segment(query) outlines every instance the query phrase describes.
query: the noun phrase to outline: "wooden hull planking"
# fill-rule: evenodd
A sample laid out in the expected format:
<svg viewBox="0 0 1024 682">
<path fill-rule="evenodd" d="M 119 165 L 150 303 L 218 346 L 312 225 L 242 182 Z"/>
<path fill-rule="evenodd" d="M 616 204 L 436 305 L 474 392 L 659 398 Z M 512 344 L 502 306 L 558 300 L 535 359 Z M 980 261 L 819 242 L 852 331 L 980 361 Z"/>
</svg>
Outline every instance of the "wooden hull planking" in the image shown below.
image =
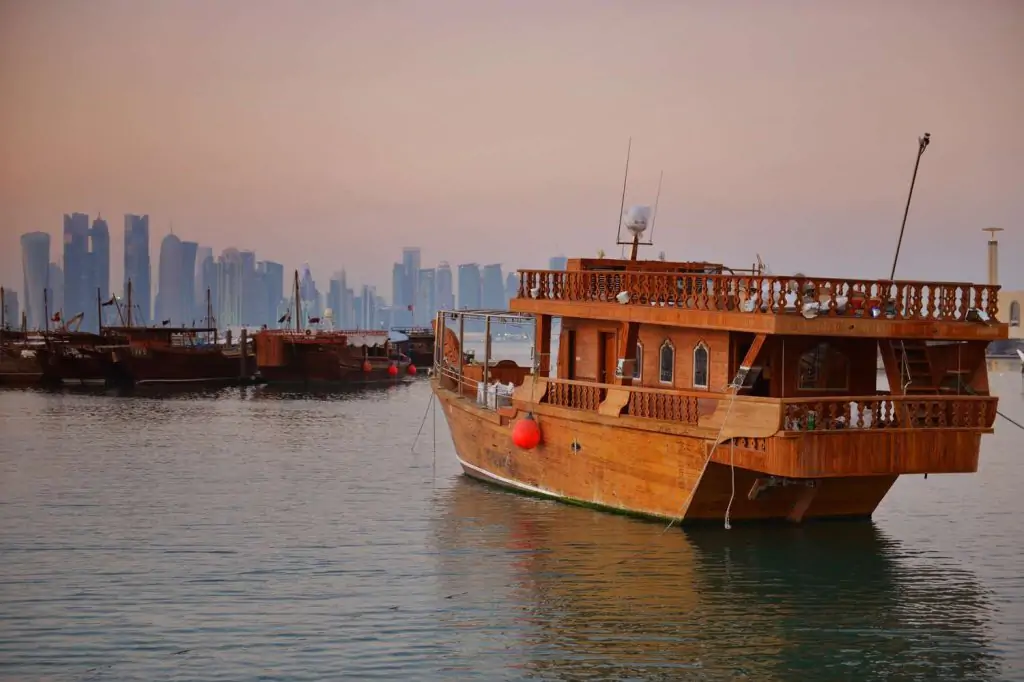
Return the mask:
<svg viewBox="0 0 1024 682">
<path fill-rule="evenodd" d="M 588 422 L 549 405 L 531 405 L 530 409 L 541 428 L 544 440 L 532 451 L 515 447 L 511 437 L 512 407 L 495 413 L 439 385 L 435 378 L 434 389 L 448 421 L 461 466 L 467 476 L 524 493 L 646 518 L 692 522 L 722 522 L 728 510 L 731 521 L 801 521 L 830 518 L 869 518 L 900 474 L 936 471 L 936 459 L 942 459 L 942 471 L 975 472 L 980 433 L 954 430 L 912 434 L 871 431 L 865 433 L 782 435 L 761 439 L 737 439 L 745 448 L 727 440 L 712 451 L 714 439 L 661 432 L 656 425 L 643 429 L 608 425 L 599 418 Z"/>
</svg>

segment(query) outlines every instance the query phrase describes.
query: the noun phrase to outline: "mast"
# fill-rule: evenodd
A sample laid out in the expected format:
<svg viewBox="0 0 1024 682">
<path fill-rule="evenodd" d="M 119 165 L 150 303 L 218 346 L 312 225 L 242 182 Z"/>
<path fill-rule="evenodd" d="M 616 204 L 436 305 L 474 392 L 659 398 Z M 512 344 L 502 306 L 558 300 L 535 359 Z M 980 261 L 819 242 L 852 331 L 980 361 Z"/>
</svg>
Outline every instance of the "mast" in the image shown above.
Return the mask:
<svg viewBox="0 0 1024 682">
<path fill-rule="evenodd" d="M 296 331 L 301 332 L 300 306 L 299 276 L 297 268 L 294 272 L 295 310 L 296 315 L 295 319 L 296 327 Z"/>
<path fill-rule="evenodd" d="M 206 293 L 206 325 L 208 329 L 213 327 L 214 343 L 216 346 L 216 329 L 213 323 L 212 309 L 211 290 L 208 286 Z M 210 333 L 208 330 L 207 337 L 209 340 Z"/>
<path fill-rule="evenodd" d="M 100 287 L 97 287 L 97 303 L 98 325 L 98 332 L 101 336 L 103 331 L 102 314 L 102 308 L 101 291 Z"/>
<path fill-rule="evenodd" d="M 127 290 L 126 294 L 127 298 L 128 313 L 127 318 L 127 326 L 130 328 L 132 325 L 132 282 L 130 278 L 127 283 Z"/>
<path fill-rule="evenodd" d="M 0 285 L 0 345 L 2 345 L 3 332 L 6 326 L 6 297 L 4 288 Z"/>
<path fill-rule="evenodd" d="M 49 326 L 48 289 L 44 287 L 44 338 L 48 336 Z"/>
</svg>

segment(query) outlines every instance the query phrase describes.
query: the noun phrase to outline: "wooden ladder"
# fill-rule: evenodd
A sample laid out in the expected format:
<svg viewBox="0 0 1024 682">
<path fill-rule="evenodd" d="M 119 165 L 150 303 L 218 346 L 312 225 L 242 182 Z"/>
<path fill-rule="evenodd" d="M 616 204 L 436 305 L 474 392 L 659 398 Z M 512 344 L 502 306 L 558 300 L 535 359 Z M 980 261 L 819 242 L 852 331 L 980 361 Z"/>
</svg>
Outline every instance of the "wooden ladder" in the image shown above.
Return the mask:
<svg viewBox="0 0 1024 682">
<path fill-rule="evenodd" d="M 901 390 L 906 383 L 905 394 L 909 395 L 918 394 L 934 394 L 938 392 L 932 365 L 930 361 L 926 344 L 923 340 L 917 339 L 891 342 L 900 370 L 901 380 Z"/>
</svg>

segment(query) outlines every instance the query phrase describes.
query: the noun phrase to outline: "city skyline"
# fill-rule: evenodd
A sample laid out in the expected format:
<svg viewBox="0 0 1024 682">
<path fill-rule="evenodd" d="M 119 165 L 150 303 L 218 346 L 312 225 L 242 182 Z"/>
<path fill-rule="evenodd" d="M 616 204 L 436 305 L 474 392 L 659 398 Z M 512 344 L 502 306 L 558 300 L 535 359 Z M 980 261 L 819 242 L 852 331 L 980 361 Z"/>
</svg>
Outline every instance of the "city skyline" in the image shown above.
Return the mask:
<svg viewBox="0 0 1024 682">
<path fill-rule="evenodd" d="M 131 315 L 136 324 L 206 325 L 212 316 L 213 325 L 227 327 L 293 324 L 294 286 L 285 280 L 285 265 L 268 259 L 258 260 L 255 251 L 228 247 L 216 255 L 214 249 L 170 232 L 161 239 L 156 258 L 150 257 L 149 215 L 128 214 L 124 215 L 123 287 L 110 287 L 111 255 L 108 222 L 98 214 L 90 226 L 88 213 L 64 214 L 62 255 L 53 254 L 49 234 L 38 232 L 21 235 L 23 290 L 40 292 L 26 299 L 22 308 L 15 288 L 4 286 L 11 298 L 8 304 L 24 310 L 29 328 L 42 328 L 82 315 L 81 330 L 97 331 L 100 313 L 105 326 L 122 322 L 107 301 L 110 293 L 121 299 L 123 308 L 131 298 Z M 400 261 L 393 263 L 391 297 L 384 297 L 374 284 L 350 282 L 344 267 L 315 279 L 308 263 L 302 265 L 299 283 L 302 324 L 315 317 L 338 328 L 362 328 L 428 326 L 437 310 L 473 307 L 503 308 L 515 294 L 517 283 L 514 266 L 506 274 L 502 264 L 462 263 L 453 269 L 446 260 L 424 267 L 421 247 L 402 247 Z M 5 309 L 7 324 L 20 325 L 17 313 Z M 549 257 L 549 267 L 564 266 L 565 256 Z"/>
<path fill-rule="evenodd" d="M 960 256 L 974 251 L 981 227 L 1001 226 L 1007 261 L 1024 251 L 1024 209 L 1018 188 L 1024 173 L 1024 89 L 1024 7 L 1014 2 L 987 2 L 729 3 L 504 2 L 389 3 L 380 7 L 315 1 L 297 6 L 271 0 L 145 4 L 101 0 L 91 3 L 4 3 L 0 9 L 0 83 L 10 103 L 0 114 L 0 274 L 5 282 L 19 279 L 18 235 L 41 229 L 56 238 L 61 214 L 69 209 L 108 216 L 144 211 L 151 217 L 150 259 L 172 222 L 177 234 L 221 249 L 242 244 L 292 267 L 307 261 L 319 273 L 345 265 L 350 278 L 387 290 L 393 250 L 419 243 L 425 262 L 505 261 L 525 267 L 539 267 L 548 253 L 613 253 L 627 139 L 634 137 L 627 203 L 653 203 L 660 171 L 665 170 L 654 241 L 671 257 L 747 265 L 759 253 L 776 271 L 859 277 L 888 276 L 919 135 L 928 130 L 933 142 L 923 158 L 897 275 L 909 279 L 983 280 L 985 260 Z M 190 49 L 172 52 L 153 50 L 152 35 Z M 1014 268 L 1004 268 L 1008 287 L 1021 287 Z"/>
</svg>

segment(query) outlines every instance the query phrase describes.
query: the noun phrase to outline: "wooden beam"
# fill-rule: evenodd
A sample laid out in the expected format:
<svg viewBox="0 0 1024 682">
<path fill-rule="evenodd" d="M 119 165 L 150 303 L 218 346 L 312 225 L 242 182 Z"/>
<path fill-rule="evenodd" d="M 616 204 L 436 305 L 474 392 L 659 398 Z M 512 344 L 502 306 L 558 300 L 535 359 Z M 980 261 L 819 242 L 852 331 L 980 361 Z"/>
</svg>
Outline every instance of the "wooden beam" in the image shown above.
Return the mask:
<svg viewBox="0 0 1024 682">
<path fill-rule="evenodd" d="M 550 357 L 552 322 L 552 316 L 547 314 L 538 314 L 536 317 L 535 344 L 534 352 L 537 371 L 537 376 L 542 377 L 548 377 L 550 374 Z"/>
<path fill-rule="evenodd" d="M 757 334 L 741 363 L 735 379 L 737 383 L 736 392 L 738 393 L 743 390 L 743 385 L 747 375 L 754 364 L 765 342 L 767 335 L 763 333 Z"/>
</svg>

